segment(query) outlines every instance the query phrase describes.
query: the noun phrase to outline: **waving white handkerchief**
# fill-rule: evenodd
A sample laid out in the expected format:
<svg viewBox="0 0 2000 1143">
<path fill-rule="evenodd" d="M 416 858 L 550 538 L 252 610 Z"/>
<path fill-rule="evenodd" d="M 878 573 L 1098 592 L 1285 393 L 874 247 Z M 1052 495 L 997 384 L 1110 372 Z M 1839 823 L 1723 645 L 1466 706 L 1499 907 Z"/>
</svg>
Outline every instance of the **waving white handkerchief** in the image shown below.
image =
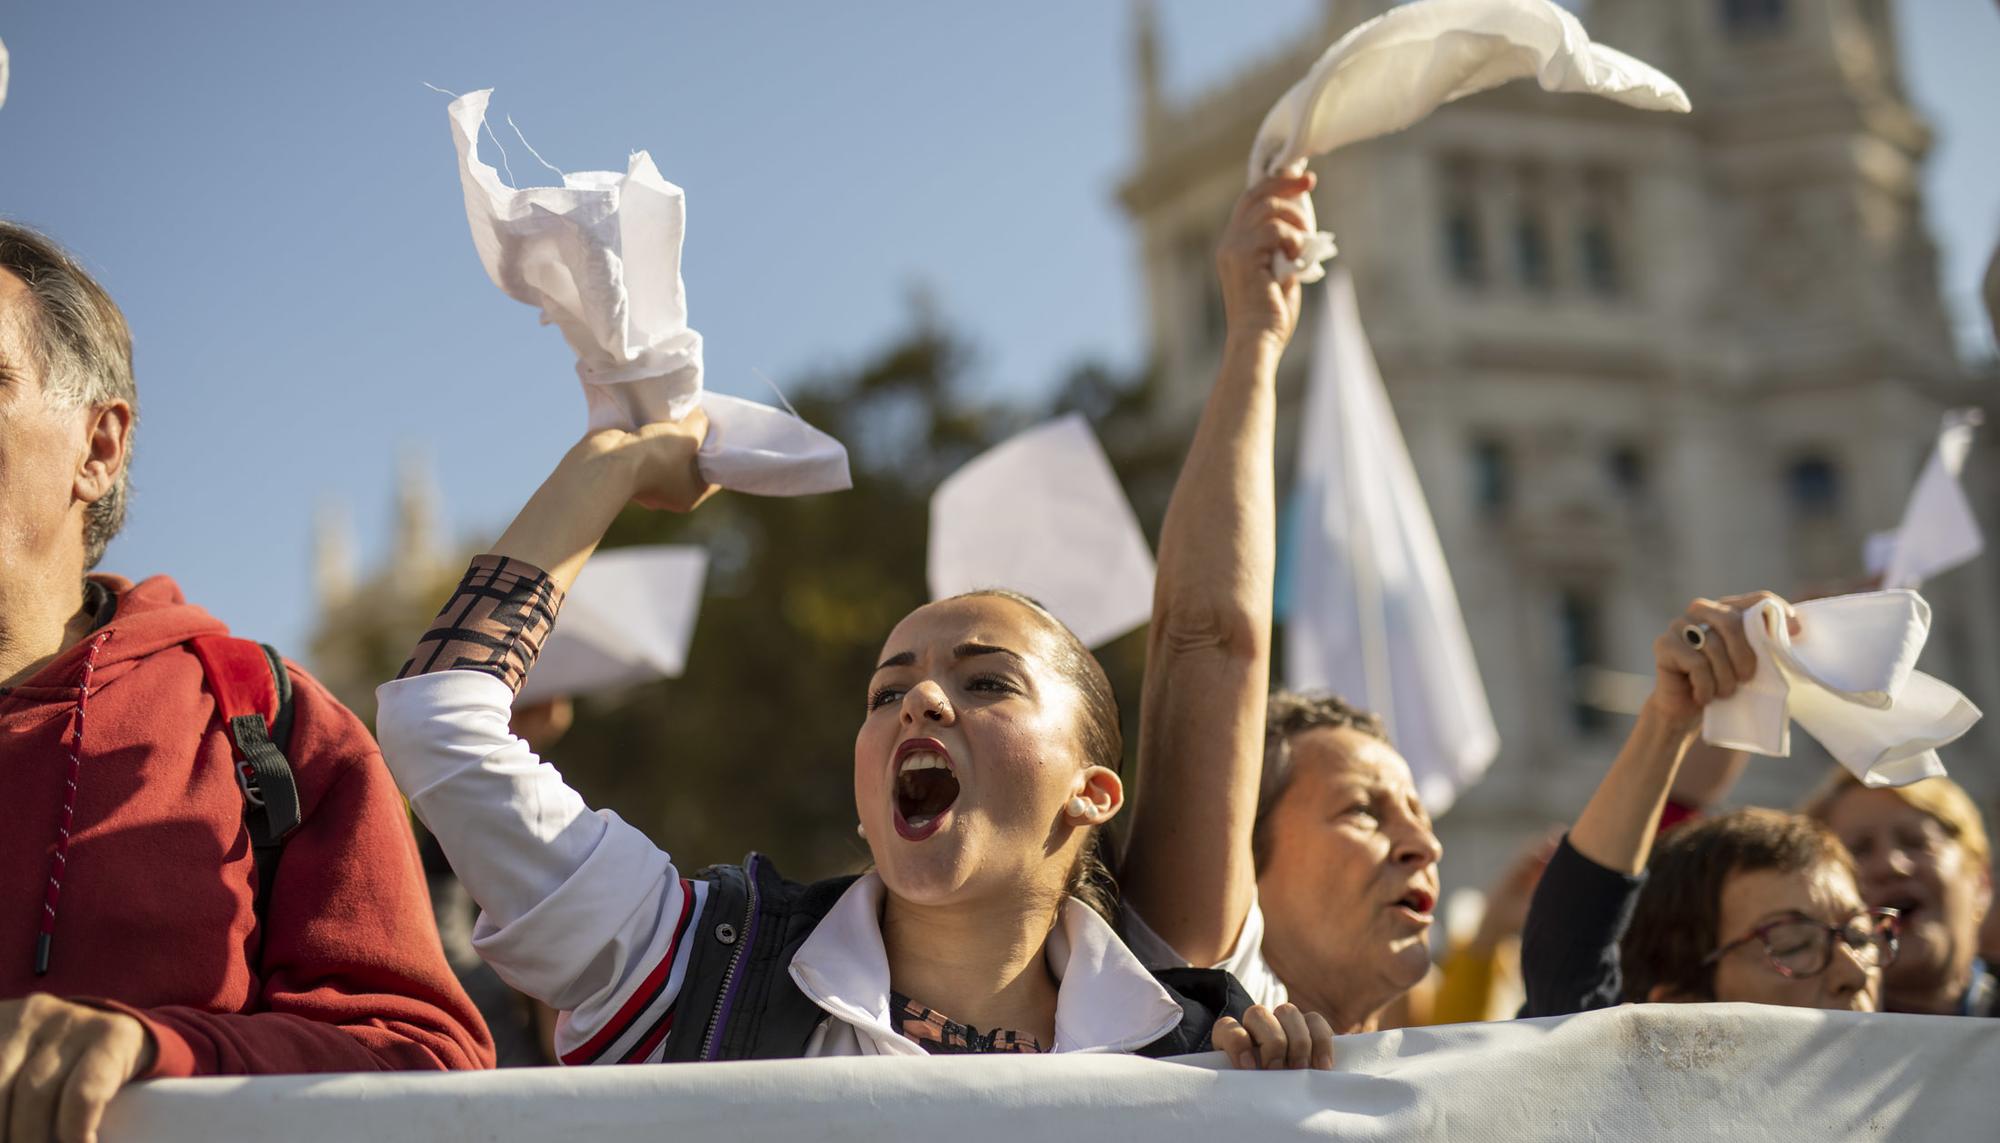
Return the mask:
<svg viewBox="0 0 2000 1143">
<path fill-rule="evenodd" d="M 940 484 L 931 501 L 927 580 L 934 600 L 984 588 L 1005 588 L 1033 597 L 1071 629 L 1086 646 L 1098 647 L 1145 623 L 1151 615 L 1155 564 L 1139 522 L 1087 420 L 1072 413 L 1017 435 L 974 458 Z"/>
<path fill-rule="evenodd" d="M 685 226 L 683 189 L 663 179 L 646 151 L 633 152 L 626 173 L 591 171 L 564 174 L 562 187 L 511 188 L 477 155 L 490 89 L 455 97 L 449 108 L 472 239 L 490 279 L 512 298 L 540 308 L 543 322 L 558 325 L 575 354 L 593 429 L 622 428 L 685 416 L 699 404 L 708 411 L 712 428 L 700 455 L 701 472 L 712 482 L 734 490 L 771 495 L 800 495 L 849 488 L 845 449 L 837 441 L 786 413 L 745 401 L 703 400 L 702 337 L 689 326 L 680 262 Z"/>
<path fill-rule="evenodd" d="M 1789 724 L 1794 719 L 1867 787 L 1898 786 L 1945 773 L 1935 749 L 1959 738 L 1981 717 L 1979 710 L 1954 688 L 1914 668 L 1929 633 L 1930 607 L 1915 591 L 1891 590 L 1815 600 L 1795 606 L 1803 633 L 1794 641 L 1779 605 L 1767 600 L 1745 615 L 1745 630 L 1758 662 L 1756 674 L 1731 697 L 1711 703 L 1704 712 L 1704 738 L 1714 745 L 1773 756 L 1790 754 Z"/>
<path fill-rule="evenodd" d="M 1576 17 L 1548 0 L 1415 0 L 1358 25 L 1327 49 L 1304 77 L 1273 106 L 1260 127 L 1249 160 L 1250 183 L 1288 169 L 1301 169 L 1309 157 L 1410 127 L 1441 105 L 1516 79 L 1534 77 L 1545 91 L 1593 93 L 1645 110 L 1689 111 L 1687 95 L 1671 77 L 1628 55 L 1591 41 Z M 1299 259 L 1275 267 L 1310 283 L 1324 276 L 1320 264 L 1334 253 L 1332 235 L 1318 231 Z M 1316 225 L 1309 195 L 1305 200 L 1308 224 Z"/>
<path fill-rule="evenodd" d="M 698 614 L 707 564 L 707 551 L 693 545 L 656 545 L 600 551 L 584 567 L 565 596 L 557 622 L 518 695 L 517 703 L 528 704 L 558 697 L 578 695 L 682 674 Z"/>
</svg>

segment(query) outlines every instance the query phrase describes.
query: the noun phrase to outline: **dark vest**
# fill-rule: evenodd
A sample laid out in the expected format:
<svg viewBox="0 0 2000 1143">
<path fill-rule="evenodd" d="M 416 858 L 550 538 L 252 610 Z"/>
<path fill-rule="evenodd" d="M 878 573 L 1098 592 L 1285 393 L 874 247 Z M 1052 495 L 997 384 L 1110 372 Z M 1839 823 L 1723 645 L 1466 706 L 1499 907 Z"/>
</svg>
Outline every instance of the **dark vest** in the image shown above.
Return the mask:
<svg viewBox="0 0 2000 1143">
<path fill-rule="evenodd" d="M 693 943 L 665 1053 L 668 1062 L 802 1057 L 813 1033 L 827 1015 L 795 985 L 788 970 L 795 953 L 857 877 L 848 876 L 807 884 L 785 881 L 766 857 L 752 852 L 743 865 L 709 867 L 696 876 L 710 885 L 707 901 L 685 938 Z M 1252 1002 L 1236 980 L 1220 969 L 1156 969 L 1153 974 L 1184 1009 L 1181 1025 L 1134 1054 L 1155 1058 L 1210 1051 L 1213 1024 L 1224 1015 L 1240 1017 Z"/>
</svg>

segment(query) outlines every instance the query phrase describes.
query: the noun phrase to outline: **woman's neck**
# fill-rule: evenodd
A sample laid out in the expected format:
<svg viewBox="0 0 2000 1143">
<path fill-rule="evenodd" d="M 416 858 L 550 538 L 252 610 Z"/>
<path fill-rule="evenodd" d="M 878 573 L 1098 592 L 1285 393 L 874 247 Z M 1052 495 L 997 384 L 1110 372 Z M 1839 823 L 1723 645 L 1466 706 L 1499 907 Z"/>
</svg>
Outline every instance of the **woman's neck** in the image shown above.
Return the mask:
<svg viewBox="0 0 2000 1143">
<path fill-rule="evenodd" d="M 1933 987 L 1918 990 L 1888 989 L 1885 984 L 1882 1008 L 1887 1011 L 1916 1014 L 1947 1015 L 1957 1014 L 1972 983 L 1972 953 L 1954 953 L 1950 969 L 1937 979 Z"/>
<path fill-rule="evenodd" d="M 1062 906 L 1041 897 L 933 906 L 911 903 L 890 893 L 884 895 L 881 930 L 894 989 L 956 1022 L 985 1030 L 1010 1030 L 1034 1036 L 1045 1046 L 1053 1046 L 1058 985 L 1046 962 L 1045 948 Z"/>
<path fill-rule="evenodd" d="M 1289 1001 L 1303 1012 L 1318 1012 L 1327 1019 L 1336 1035 L 1349 1035 L 1377 1031 L 1382 1013 L 1405 991 L 1362 977 L 1346 978 L 1322 965 L 1315 971 L 1294 971 L 1286 949 L 1272 944 L 1267 933 L 1263 953 L 1272 971 L 1286 987 Z M 1325 982 L 1337 982 L 1336 990 L 1323 987 Z"/>
</svg>

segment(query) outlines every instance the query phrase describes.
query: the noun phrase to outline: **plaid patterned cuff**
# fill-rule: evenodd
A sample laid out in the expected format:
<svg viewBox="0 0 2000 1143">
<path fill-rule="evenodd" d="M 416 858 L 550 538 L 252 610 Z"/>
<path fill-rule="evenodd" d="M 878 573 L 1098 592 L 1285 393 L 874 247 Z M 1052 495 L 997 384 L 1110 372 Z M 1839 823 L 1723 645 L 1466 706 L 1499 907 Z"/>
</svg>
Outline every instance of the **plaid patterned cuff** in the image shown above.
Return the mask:
<svg viewBox="0 0 2000 1143">
<path fill-rule="evenodd" d="M 442 609 L 396 678 L 454 669 L 482 671 L 496 676 L 517 694 L 553 625 L 563 597 L 547 574 L 529 563 L 485 553 L 474 557 L 456 592 Z"/>
</svg>

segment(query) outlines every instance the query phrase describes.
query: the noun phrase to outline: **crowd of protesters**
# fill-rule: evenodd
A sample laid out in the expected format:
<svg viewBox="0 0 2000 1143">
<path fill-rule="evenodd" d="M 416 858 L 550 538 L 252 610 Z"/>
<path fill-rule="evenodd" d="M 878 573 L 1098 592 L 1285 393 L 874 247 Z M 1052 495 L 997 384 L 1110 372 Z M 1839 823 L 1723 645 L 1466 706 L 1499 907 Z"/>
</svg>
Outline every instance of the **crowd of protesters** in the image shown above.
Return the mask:
<svg viewBox="0 0 2000 1143">
<path fill-rule="evenodd" d="M 1295 204 L 1311 175 L 1267 179 L 1238 201 L 1216 257 L 1228 327 L 1222 364 L 1166 515 L 1137 746 L 1139 799 L 1128 799 L 1119 714 L 1103 669 L 1069 629 L 1033 600 L 999 589 L 928 603 L 887 630 L 873 674 L 845 681 L 857 698 L 853 789 L 869 869 L 825 882 L 792 882 L 762 860 L 690 872 L 614 813 L 591 810 L 512 724 L 515 697 L 577 574 L 624 505 L 691 513 L 713 492 L 696 470 L 704 418 L 592 433 L 567 453 L 379 691 L 381 744 L 297 664 L 230 633 L 163 576 L 135 583 L 91 571 L 120 525 L 138 418 L 129 336 L 116 304 L 50 239 L 0 223 L 0 755 L 11 781 L 0 844 L 14 872 L 0 892 L 0 1120 L 5 1139 L 89 1138 L 109 1098 L 127 1081 L 163 1076 L 492 1067 L 496 1046 L 459 977 L 487 996 L 510 1061 L 577 1064 L 871 1054 L 1109 1051 L 1162 1057 L 1218 1049 L 1240 1067 L 1332 1067 L 1335 1037 L 1417 1019 L 1484 1018 L 1508 973 L 1519 971 L 1528 1017 L 1634 1002 L 1719 1001 L 1971 1016 L 1994 1014 L 1989 837 L 1973 800 L 1943 777 L 1885 790 L 1836 776 L 1794 811 L 1677 806 L 1693 768 L 1730 768 L 1698 743 L 1702 711 L 1756 673 L 1744 616 L 1765 594 L 1696 601 L 1655 642 L 1655 687 L 1602 783 L 1566 833 L 1536 842 L 1496 884 L 1480 931 L 1434 966 L 1442 848 L 1408 766 L 1378 718 L 1331 695 L 1271 693 L 1277 367 L 1299 319 L 1301 286 L 1272 257 L 1296 257 L 1312 229 Z M 435 839 L 443 943 L 402 798 Z M 697 766 L 669 741 L 633 744 L 654 766 Z M 1123 812 L 1130 843 L 1114 854 L 1107 827 Z"/>
</svg>

